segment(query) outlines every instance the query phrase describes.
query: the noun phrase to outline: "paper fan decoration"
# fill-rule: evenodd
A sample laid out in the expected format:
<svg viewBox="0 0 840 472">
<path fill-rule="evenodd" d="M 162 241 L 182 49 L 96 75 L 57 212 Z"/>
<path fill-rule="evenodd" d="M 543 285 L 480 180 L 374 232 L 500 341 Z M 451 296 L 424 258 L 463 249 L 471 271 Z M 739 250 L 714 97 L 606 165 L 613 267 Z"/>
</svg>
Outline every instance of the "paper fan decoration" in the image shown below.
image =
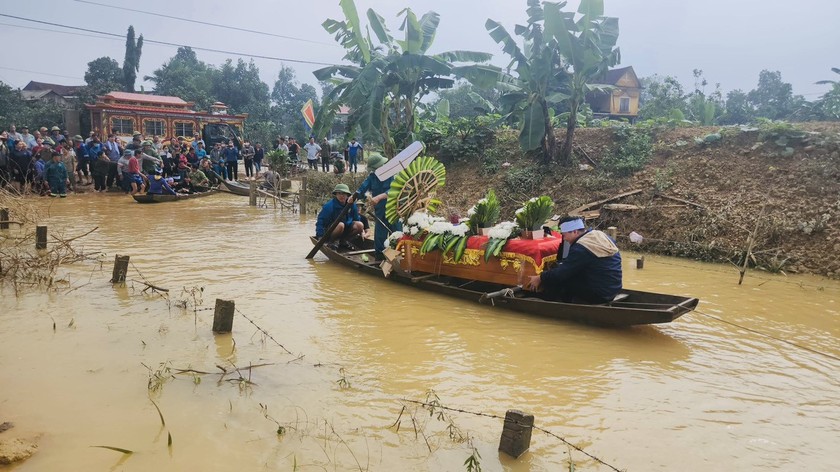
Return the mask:
<svg viewBox="0 0 840 472">
<path fill-rule="evenodd" d="M 415 212 L 422 209 L 432 213 L 440 202 L 434 198 L 436 188 L 444 185 L 446 177 L 446 171 L 444 165 L 431 156 L 416 158 L 408 167 L 397 174 L 391 184 L 386 204 L 386 217 L 390 223 L 394 223 L 400 218 L 406 219 Z"/>
</svg>

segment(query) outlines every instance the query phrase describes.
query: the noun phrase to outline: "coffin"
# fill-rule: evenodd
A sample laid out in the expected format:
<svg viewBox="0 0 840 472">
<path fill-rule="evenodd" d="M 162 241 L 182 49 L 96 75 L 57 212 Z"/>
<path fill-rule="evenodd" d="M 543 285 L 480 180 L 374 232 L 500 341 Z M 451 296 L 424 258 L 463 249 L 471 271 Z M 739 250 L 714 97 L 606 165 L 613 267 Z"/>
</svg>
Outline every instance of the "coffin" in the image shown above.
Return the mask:
<svg viewBox="0 0 840 472">
<path fill-rule="evenodd" d="M 433 250 L 421 256 L 420 251 L 423 241 L 405 238 L 398 243 L 397 249 L 402 255 L 401 268 L 413 273 L 428 273 L 513 286 L 524 284 L 530 276 L 537 275 L 552 265 L 556 260 L 558 250 L 562 242 L 562 237 L 555 232 L 553 235 L 540 240 L 528 240 L 516 238 L 509 240 L 497 257 L 491 257 L 489 261 L 484 260 L 484 248 L 489 240 L 488 236 L 471 236 L 464 254 L 459 263 L 454 261 L 452 251 L 443 257 L 441 250 Z"/>
</svg>

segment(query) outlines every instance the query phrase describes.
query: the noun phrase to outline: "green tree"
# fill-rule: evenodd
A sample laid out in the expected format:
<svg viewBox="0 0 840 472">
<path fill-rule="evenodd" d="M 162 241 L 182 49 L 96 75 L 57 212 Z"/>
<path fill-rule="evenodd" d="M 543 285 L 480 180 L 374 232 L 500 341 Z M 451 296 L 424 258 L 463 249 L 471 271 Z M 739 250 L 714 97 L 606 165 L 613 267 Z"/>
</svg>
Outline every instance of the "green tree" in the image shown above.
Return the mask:
<svg viewBox="0 0 840 472">
<path fill-rule="evenodd" d="M 552 106 L 567 99 L 568 95 L 560 92 L 560 84 L 563 68 L 557 39 L 548 29 L 551 24 L 547 24 L 546 15 L 539 0 L 528 0 L 528 26 L 516 26 L 515 33 L 522 37 L 526 47 L 520 48 L 516 41 L 499 22 L 489 19 L 485 22 L 485 26 L 493 40 L 502 45 L 504 52 L 513 58 L 508 67 L 516 75 L 504 74 L 499 85 L 503 90 L 499 99 L 508 119 L 518 119 L 520 126 L 519 144 L 522 149 L 528 151 L 542 147 L 544 161 L 550 161 L 556 153 L 556 141 L 551 118 Z M 559 28 L 555 21 L 554 27 Z"/>
<path fill-rule="evenodd" d="M 436 12 L 428 12 L 418 19 L 412 10 L 407 8 L 401 11 L 404 40 L 397 40 L 392 36 L 381 16 L 372 9 L 367 10 L 369 25 L 378 43 L 362 31 L 354 0 L 340 0 L 346 21 L 329 19 L 322 24 L 346 50 L 345 58 L 353 62 L 353 66 L 333 66 L 314 71 L 317 80 L 332 82 L 336 87 L 327 97 L 316 119 L 315 133 L 321 137 L 332 124 L 334 115 L 339 105 L 347 105 L 352 110 L 347 123 L 351 129 L 357 126 L 365 133 L 377 132 L 382 136 L 385 155 L 394 156 L 396 145 L 403 146 L 414 139 L 416 128 L 415 111 L 420 100 L 429 93 L 452 86 L 455 80 L 452 76 L 461 76 L 484 85 L 492 85 L 498 77 L 498 70 L 491 67 L 457 66 L 452 62 L 488 61 L 491 56 L 485 53 L 465 51 L 454 51 L 431 55 L 427 54 L 433 43 L 440 19 Z M 391 130 L 402 128 L 398 142 L 394 142 Z"/>
<path fill-rule="evenodd" d="M 445 100 L 449 102 L 449 118 L 453 120 L 460 118 L 472 118 L 494 112 L 497 108 L 500 95 L 499 91 L 494 88 L 480 88 L 468 83 L 463 82 L 450 89 L 442 90 L 437 93 L 438 97 L 431 105 L 435 108 L 440 101 Z"/>
<path fill-rule="evenodd" d="M 58 106 L 49 102 L 24 100 L 19 89 L 14 88 L 0 81 L 0 129 L 8 129 L 8 125 L 15 124 L 19 129 L 22 124 L 37 129 L 40 125 L 63 125 L 63 110 Z"/>
<path fill-rule="evenodd" d="M 816 119 L 833 121 L 840 120 L 840 80 L 820 80 L 815 84 L 825 85 L 827 84 L 832 86 L 831 90 L 822 96 L 813 104 L 813 114 Z M 835 73 L 840 75 L 840 68 L 830 68 Z"/>
<path fill-rule="evenodd" d="M 561 161 L 570 164 L 578 110 L 588 92 L 611 90 L 611 86 L 599 85 L 596 81 L 604 76 L 609 68 L 620 63 L 620 50 L 616 46 L 619 34 L 618 18 L 604 16 L 604 0 L 582 0 L 577 11 L 580 17 L 577 21 L 574 14 L 560 11 L 563 5 L 545 2 L 546 24 L 546 31 L 552 33 L 557 40 L 560 53 L 572 70 L 567 73 L 568 98 L 567 102 L 570 112 L 565 140 L 561 152 Z"/>
<path fill-rule="evenodd" d="M 748 98 L 751 104 L 756 109 L 756 116 L 762 117 L 774 120 L 780 120 L 788 118 L 804 100 L 801 96 L 795 97 L 792 92 L 792 88 L 791 84 L 783 82 L 779 71 L 772 72 L 767 70 L 761 70 L 757 88 L 748 93 Z"/>
<path fill-rule="evenodd" d="M 187 47 L 180 47 L 175 55 L 154 72 L 152 76 L 147 76 L 143 79 L 154 82 L 156 93 L 162 95 L 176 96 L 188 101 L 195 102 L 198 109 L 207 109 L 216 100 L 213 89 L 214 81 L 214 71 L 212 67 L 199 60 L 193 50 Z"/>
<path fill-rule="evenodd" d="M 135 42 L 135 32 L 133 26 L 129 26 L 126 38 L 126 48 L 124 61 L 122 70 L 123 74 L 123 83 L 124 91 L 129 92 L 134 92 L 136 79 L 143 47 L 143 38 L 142 33 Z"/>
<path fill-rule="evenodd" d="M 88 63 L 88 68 L 84 76 L 87 90 L 92 95 L 100 95 L 120 89 L 122 85 L 123 76 L 123 72 L 117 61 L 107 56 L 98 58 Z"/>
<path fill-rule="evenodd" d="M 693 73 L 695 80 L 695 90 L 686 97 L 687 101 L 687 112 L 690 119 L 699 123 L 705 126 L 709 126 L 715 123 L 717 118 L 723 111 L 724 107 L 724 103 L 720 89 L 720 84 L 716 84 L 715 91 L 707 95 L 705 90 L 708 83 L 701 69 L 694 69 Z"/>
<path fill-rule="evenodd" d="M 752 122 L 755 117 L 755 111 L 749 101 L 747 94 L 739 89 L 730 91 L 727 95 L 724 112 L 720 120 L 721 124 L 747 124 Z"/>
<path fill-rule="evenodd" d="M 676 114 L 675 109 L 684 116 L 686 109 L 686 96 L 682 86 L 677 79 L 672 76 L 667 76 L 663 78 L 655 75 L 641 79 L 643 87 L 641 95 L 641 100 L 639 116 L 642 119 L 671 118 Z"/>
<path fill-rule="evenodd" d="M 317 105 L 317 93 L 314 87 L 308 84 L 300 85 L 296 78 L 296 74 L 293 68 L 282 65 L 271 93 L 272 106 L 271 111 L 272 120 L 277 124 L 277 134 L 289 135 L 301 139 L 308 135 L 304 124 L 300 110 L 310 98 Z"/>
<path fill-rule="evenodd" d="M 228 59 L 219 69 L 212 74 L 213 80 L 213 95 L 215 99 L 224 103 L 235 113 L 249 113 L 253 119 L 259 120 L 268 118 L 269 112 L 269 102 L 270 98 L 268 85 L 261 81 L 258 69 L 252 60 L 247 64 L 240 58 L 234 68 L 232 60 Z"/>
</svg>

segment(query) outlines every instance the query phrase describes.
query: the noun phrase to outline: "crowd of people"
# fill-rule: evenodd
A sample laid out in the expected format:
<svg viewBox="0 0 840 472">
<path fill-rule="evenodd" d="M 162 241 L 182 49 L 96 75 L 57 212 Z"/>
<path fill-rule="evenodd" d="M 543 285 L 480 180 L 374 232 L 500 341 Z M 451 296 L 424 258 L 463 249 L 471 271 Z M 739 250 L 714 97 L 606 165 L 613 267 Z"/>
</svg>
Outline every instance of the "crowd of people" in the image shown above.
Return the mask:
<svg viewBox="0 0 840 472">
<path fill-rule="evenodd" d="M 358 163 L 364 160 L 364 146 L 354 138 L 347 145 L 342 152 L 338 151 L 339 147 L 332 144 L 326 137 L 322 138 L 321 142 L 317 143 L 315 137 L 311 136 L 306 144 L 301 146 L 294 137 L 283 136 L 276 139 L 274 145 L 274 150 L 280 150 L 287 153 L 290 165 L 302 165 L 301 155 L 305 153 L 306 163 L 306 169 L 318 171 L 319 167 L 322 172 L 332 172 L 336 174 L 342 174 L 346 172 L 358 173 Z"/>
<path fill-rule="evenodd" d="M 48 130 L 45 126 L 31 133 L 27 125 L 19 129 L 12 125 L 0 134 L 0 188 L 9 187 L 21 193 L 65 197 L 70 190 L 82 191 L 80 187 L 91 186 L 94 192 L 105 192 L 111 189 L 131 194 L 141 193 L 196 192 L 217 185 L 223 181 L 238 179 L 239 160 L 244 161 L 246 178 L 256 178 L 260 173 L 265 152 L 259 142 L 252 146 L 247 140 L 239 150 L 232 141 L 218 142 L 209 151 L 199 135 L 195 134 L 192 140 L 180 136 L 165 143 L 160 136 L 145 137 L 138 131 L 127 144 L 113 132 L 104 137 L 92 131 L 86 139 L 79 135 L 71 136 L 56 125 Z M 166 185 L 156 184 L 162 180 Z"/>
</svg>

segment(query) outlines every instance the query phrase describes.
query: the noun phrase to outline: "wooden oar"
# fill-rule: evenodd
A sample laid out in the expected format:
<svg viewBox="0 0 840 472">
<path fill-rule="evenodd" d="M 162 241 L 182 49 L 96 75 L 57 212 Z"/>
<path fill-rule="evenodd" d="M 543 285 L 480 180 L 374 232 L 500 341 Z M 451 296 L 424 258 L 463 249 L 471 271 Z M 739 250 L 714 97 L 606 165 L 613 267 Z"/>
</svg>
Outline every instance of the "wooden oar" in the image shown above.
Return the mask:
<svg viewBox="0 0 840 472">
<path fill-rule="evenodd" d="M 523 290 L 519 285 L 514 287 L 506 288 L 498 291 L 486 293 L 482 294 L 479 299 L 479 303 L 484 303 L 490 300 L 502 297 L 512 297 Z"/>
<path fill-rule="evenodd" d="M 338 224 L 343 221 L 347 213 L 354 204 L 348 198 L 348 200 L 341 212 L 331 224 L 306 257 L 307 260 L 313 257 L 327 241 Z M 359 196 L 358 191 L 352 197 L 354 203 Z"/>
</svg>

